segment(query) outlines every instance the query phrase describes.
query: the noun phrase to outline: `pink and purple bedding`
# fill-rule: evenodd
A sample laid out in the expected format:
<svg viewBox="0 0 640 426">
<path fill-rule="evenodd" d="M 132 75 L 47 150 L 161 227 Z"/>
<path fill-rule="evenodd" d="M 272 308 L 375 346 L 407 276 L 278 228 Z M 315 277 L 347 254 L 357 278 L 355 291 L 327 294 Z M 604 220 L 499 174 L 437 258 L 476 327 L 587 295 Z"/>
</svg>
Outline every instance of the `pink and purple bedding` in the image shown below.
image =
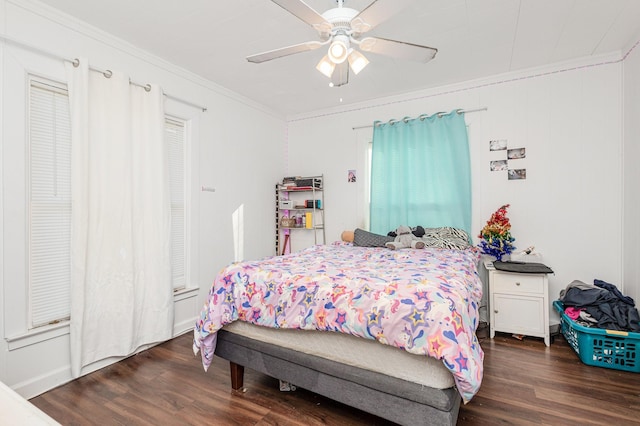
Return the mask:
<svg viewBox="0 0 640 426">
<path fill-rule="evenodd" d="M 206 370 L 212 361 L 218 331 L 225 325 L 239 320 L 267 327 L 341 332 L 380 342 L 412 353 L 440 359 L 451 373 L 464 402 L 468 402 L 479 390 L 483 372 L 483 352 L 475 334 L 478 323 L 478 309 L 482 294 L 482 285 L 477 272 L 478 252 L 473 247 L 465 250 L 423 249 L 390 250 L 385 248 L 356 247 L 349 243 L 339 242 L 330 245 L 318 245 L 293 254 L 231 264 L 220 272 L 215 280 L 194 331 L 194 353 L 201 351 L 203 364 Z"/>
</svg>

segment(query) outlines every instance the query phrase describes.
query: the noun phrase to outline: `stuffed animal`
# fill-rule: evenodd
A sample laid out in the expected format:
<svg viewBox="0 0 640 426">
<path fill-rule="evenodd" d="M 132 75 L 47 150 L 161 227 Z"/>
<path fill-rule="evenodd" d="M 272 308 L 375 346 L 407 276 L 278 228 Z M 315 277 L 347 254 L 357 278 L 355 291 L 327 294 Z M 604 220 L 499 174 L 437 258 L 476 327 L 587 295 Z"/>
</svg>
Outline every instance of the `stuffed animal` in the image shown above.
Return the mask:
<svg viewBox="0 0 640 426">
<path fill-rule="evenodd" d="M 413 235 L 419 238 L 423 237 L 426 233 L 424 228 L 423 227 L 418 225 L 417 227 L 411 228 L 411 231 Z M 388 232 L 387 236 L 389 236 L 394 238 L 398 235 L 397 234 L 395 230 L 393 231 Z"/>
<path fill-rule="evenodd" d="M 425 247 L 425 243 L 417 238 L 411 231 L 411 229 L 407 226 L 400 226 L 395 230 L 396 236 L 393 242 L 388 242 L 384 245 L 389 248 L 394 250 L 404 248 L 411 248 L 422 249 Z"/>
</svg>

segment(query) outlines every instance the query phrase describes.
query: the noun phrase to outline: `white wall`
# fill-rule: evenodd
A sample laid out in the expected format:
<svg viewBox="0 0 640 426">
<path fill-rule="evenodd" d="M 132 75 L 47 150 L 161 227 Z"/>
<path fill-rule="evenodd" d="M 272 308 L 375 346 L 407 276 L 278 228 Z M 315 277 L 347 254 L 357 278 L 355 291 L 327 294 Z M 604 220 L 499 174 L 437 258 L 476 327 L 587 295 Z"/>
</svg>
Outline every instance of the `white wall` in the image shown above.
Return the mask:
<svg viewBox="0 0 640 426">
<path fill-rule="evenodd" d="M 102 32 L 31 0 L 0 0 L 0 36 L 21 42 L 0 43 L 1 75 L 0 121 L 2 125 L 0 159 L 3 168 L 0 177 L 0 265 L 0 327 L 3 337 L 0 341 L 0 379 L 25 396 L 30 397 L 70 380 L 68 340 L 68 327 L 62 326 L 37 336 L 27 332 L 27 266 L 26 133 L 26 75 L 33 73 L 61 81 L 65 79 L 63 62 L 55 56 L 67 58 L 84 57 L 95 68 L 119 70 L 130 75 L 133 81 L 157 83 L 170 95 L 208 108 L 207 112 L 174 100 L 167 99 L 166 112 L 188 120 L 193 142 L 188 170 L 191 185 L 190 202 L 189 284 L 194 290 L 176 297 L 175 334 L 192 329 L 215 274 L 226 264 L 238 258 L 257 258 L 273 254 L 274 216 L 273 186 L 285 172 L 284 155 L 285 120 L 265 108 Z M 241 218 L 239 232 L 233 232 L 233 215 Z M 201 192 L 202 185 L 215 188 L 216 192 Z M 237 250 L 233 241 L 240 241 Z"/>
<path fill-rule="evenodd" d="M 471 153 L 473 189 L 472 231 L 475 238 L 492 213 L 503 204 L 510 203 L 509 213 L 515 244 L 521 250 L 533 244 L 556 273 L 550 277 L 550 299 L 555 301 L 561 289 L 576 278 L 591 283 L 595 277 L 621 286 L 622 270 L 622 175 L 621 171 L 622 129 L 622 65 L 618 54 L 495 77 L 393 98 L 381 99 L 359 105 L 290 118 L 288 133 L 290 174 L 324 173 L 326 177 L 327 240 L 338 240 L 343 230 L 364 226 L 364 210 L 359 192 L 364 190 L 362 182 L 349 185 L 346 178 L 348 168 L 363 170 L 364 148 L 372 133 L 371 128 L 353 131 L 353 127 L 425 113 L 487 107 L 486 111 L 467 114 Z M 508 181 L 505 172 L 489 172 L 489 161 L 504 154 L 488 152 L 491 139 L 507 139 L 510 148 L 526 147 L 526 159 L 518 160 L 527 171 L 527 180 Z"/>
<path fill-rule="evenodd" d="M 351 128 L 382 120 L 463 108 L 488 107 L 487 111 L 468 114 L 473 180 L 473 234 L 477 234 L 492 212 L 504 203 L 511 203 L 509 214 L 518 248 L 535 245 L 556 272 L 550 279 L 551 300 L 570 280 L 602 278 L 619 286 L 637 299 L 640 292 L 637 242 L 640 227 L 636 218 L 640 200 L 636 190 L 640 172 L 634 161 L 638 154 L 640 95 L 640 54 L 634 52 L 622 63 L 616 55 L 506 75 L 303 116 L 291 117 L 288 123 L 256 104 L 112 37 L 29 0 L 0 0 L 0 33 L 67 58 L 86 57 L 95 67 L 116 69 L 130 74 L 134 81 L 159 83 L 167 93 L 208 107 L 206 114 L 178 102 L 167 101 L 167 109 L 191 121 L 195 140 L 191 165 L 192 202 L 190 260 L 191 284 L 200 291 L 183 295 L 176 304 L 177 332 L 189 329 L 218 270 L 235 258 L 232 216 L 243 211 L 243 243 L 240 258 L 257 258 L 273 253 L 273 184 L 284 175 L 325 175 L 327 241 L 338 240 L 342 230 L 364 226 L 364 155 L 372 130 Z M 69 380 L 68 336 L 64 328 L 50 333 L 46 341 L 37 336 L 8 344 L 6 338 L 25 332 L 26 306 L 15 301 L 26 294 L 25 155 L 25 74 L 34 72 L 58 79 L 64 78 L 61 61 L 10 44 L 0 45 L 1 75 L 0 90 L 1 160 L 0 189 L 0 287 L 0 328 L 5 339 L 0 340 L 0 379 L 28 397 Z M 496 156 L 488 151 L 489 139 L 507 138 L 510 146 L 527 148 L 527 181 L 508 181 L 503 173 L 489 172 L 489 161 Z M 357 169 L 360 178 L 356 184 L 347 184 L 347 169 Z M 201 185 L 216 187 L 216 192 L 200 192 Z M 288 145 L 288 165 L 283 153 Z M 630 236 L 623 240 L 623 212 L 625 233 Z"/>
<path fill-rule="evenodd" d="M 640 98 L 640 51 L 637 44 L 624 61 L 624 142 L 623 147 L 624 193 L 623 216 L 623 235 L 624 247 L 623 252 L 624 268 L 623 272 L 625 293 L 632 297 L 638 306 L 640 302 L 640 246 L 638 242 L 640 238 L 640 168 L 637 161 L 640 157 Z"/>
</svg>

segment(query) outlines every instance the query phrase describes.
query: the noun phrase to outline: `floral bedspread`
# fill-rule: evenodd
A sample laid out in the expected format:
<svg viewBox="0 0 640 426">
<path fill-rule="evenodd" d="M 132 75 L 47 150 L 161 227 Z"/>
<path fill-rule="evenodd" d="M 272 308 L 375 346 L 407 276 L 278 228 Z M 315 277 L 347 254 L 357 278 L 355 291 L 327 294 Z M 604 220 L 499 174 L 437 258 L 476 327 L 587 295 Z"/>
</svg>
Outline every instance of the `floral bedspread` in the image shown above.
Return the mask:
<svg viewBox="0 0 640 426">
<path fill-rule="evenodd" d="M 482 294 L 482 285 L 476 269 L 479 258 L 478 250 L 414 249 L 392 250 L 385 248 L 356 247 L 348 243 L 338 242 L 331 245 L 318 245 L 297 253 L 260 260 L 235 263 L 222 270 L 215 280 L 194 331 L 194 354 L 201 350 L 204 369 L 209 367 L 215 350 L 217 331 L 225 325 L 238 320 L 272 328 L 313 329 L 346 333 L 400 348 L 412 353 L 440 358 L 453 375 L 457 388 L 466 404 L 479 390 L 483 373 L 483 352 L 475 334 L 478 323 L 478 309 Z"/>
</svg>

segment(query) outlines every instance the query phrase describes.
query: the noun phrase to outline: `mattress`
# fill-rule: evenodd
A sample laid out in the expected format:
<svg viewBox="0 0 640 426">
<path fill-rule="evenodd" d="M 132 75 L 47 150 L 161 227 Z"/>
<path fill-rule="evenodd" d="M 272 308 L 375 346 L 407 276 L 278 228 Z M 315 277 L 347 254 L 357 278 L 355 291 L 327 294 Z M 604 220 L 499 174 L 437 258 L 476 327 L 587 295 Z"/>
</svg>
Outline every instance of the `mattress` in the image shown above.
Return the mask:
<svg viewBox="0 0 640 426">
<path fill-rule="evenodd" d="M 439 359 L 417 355 L 371 340 L 334 332 L 307 330 L 277 329 L 263 327 L 239 321 L 224 326 L 224 330 L 238 334 L 267 343 L 273 344 L 304 353 L 321 357 L 345 364 L 437 389 L 446 389 L 454 386 L 454 380 L 451 373 Z"/>
</svg>

